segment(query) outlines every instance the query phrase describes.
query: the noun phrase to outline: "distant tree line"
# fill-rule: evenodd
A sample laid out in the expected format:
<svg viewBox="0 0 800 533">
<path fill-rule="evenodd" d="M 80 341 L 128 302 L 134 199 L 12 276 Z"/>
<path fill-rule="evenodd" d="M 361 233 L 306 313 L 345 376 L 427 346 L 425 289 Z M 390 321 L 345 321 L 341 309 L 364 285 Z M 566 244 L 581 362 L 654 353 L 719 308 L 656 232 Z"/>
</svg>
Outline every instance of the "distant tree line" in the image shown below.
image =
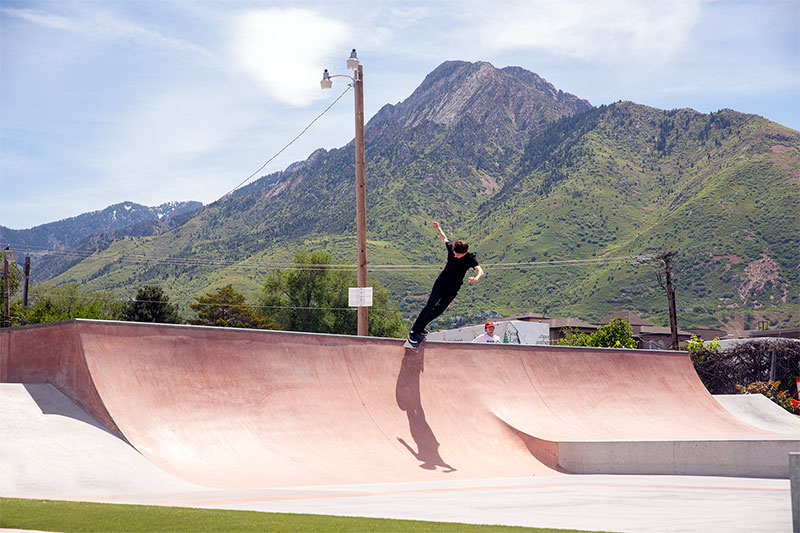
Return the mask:
<svg viewBox="0 0 800 533">
<path fill-rule="evenodd" d="M 355 273 L 333 264 L 331 256 L 324 252 L 301 253 L 295 255 L 296 268 L 286 271 L 278 270 L 267 275 L 261 290 L 253 303 L 248 303 L 245 296 L 237 291 L 229 284 L 195 298 L 189 307 L 195 312 L 195 316 L 186 321 L 190 324 L 242 328 L 285 330 L 325 333 L 357 334 L 356 308 L 348 308 L 348 288 L 356 285 Z M 79 318 L 179 324 L 184 322 L 177 305 L 173 304 L 162 288 L 150 285 L 139 288 L 134 299 L 122 302 L 107 291 L 85 291 L 76 282 L 52 287 L 36 286 L 28 299 L 33 303 L 24 310 L 20 300 L 14 301 L 11 307 L 12 325 L 32 324 L 63 321 Z M 369 311 L 369 335 L 402 338 L 408 332 L 397 307 L 391 303 L 389 291 L 379 283 L 373 283 L 373 306 Z M 13 293 L 18 290 L 19 276 L 11 277 Z"/>
</svg>

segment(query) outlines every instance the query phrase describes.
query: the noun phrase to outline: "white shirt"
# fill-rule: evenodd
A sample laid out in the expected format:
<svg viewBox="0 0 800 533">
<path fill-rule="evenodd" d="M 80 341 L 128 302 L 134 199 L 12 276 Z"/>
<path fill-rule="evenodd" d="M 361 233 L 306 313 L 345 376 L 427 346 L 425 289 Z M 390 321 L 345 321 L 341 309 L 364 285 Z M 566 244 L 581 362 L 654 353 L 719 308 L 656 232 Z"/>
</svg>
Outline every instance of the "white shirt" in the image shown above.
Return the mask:
<svg viewBox="0 0 800 533">
<path fill-rule="evenodd" d="M 484 333 L 475 338 L 470 342 L 477 343 L 503 343 L 499 336 L 495 335 L 489 335 L 488 333 Z"/>
</svg>

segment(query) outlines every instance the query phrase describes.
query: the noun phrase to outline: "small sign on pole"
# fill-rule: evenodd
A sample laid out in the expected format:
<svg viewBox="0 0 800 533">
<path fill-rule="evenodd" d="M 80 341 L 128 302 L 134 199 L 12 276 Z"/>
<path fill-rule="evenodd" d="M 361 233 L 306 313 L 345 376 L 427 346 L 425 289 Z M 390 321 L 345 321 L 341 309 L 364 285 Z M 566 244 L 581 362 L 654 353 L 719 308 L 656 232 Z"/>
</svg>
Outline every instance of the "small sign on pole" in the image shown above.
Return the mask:
<svg viewBox="0 0 800 533">
<path fill-rule="evenodd" d="M 349 287 L 348 304 L 351 307 L 371 307 L 373 304 L 373 287 Z"/>
</svg>

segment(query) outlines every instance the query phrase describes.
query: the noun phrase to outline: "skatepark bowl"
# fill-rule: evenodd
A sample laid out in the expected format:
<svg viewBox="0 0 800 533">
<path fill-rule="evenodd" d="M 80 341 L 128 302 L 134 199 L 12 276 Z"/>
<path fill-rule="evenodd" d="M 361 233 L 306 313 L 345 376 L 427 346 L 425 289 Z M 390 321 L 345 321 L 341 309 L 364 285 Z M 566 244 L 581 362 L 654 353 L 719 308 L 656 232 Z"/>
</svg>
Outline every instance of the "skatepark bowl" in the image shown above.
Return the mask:
<svg viewBox="0 0 800 533">
<path fill-rule="evenodd" d="M 75 321 L 0 330 L 0 496 L 223 508 L 620 531 L 788 531 L 792 527 L 788 453 L 800 451 L 798 419 L 768 402 L 755 404 L 710 396 L 700 381 L 686 352 L 460 343 L 428 341 L 417 351 L 405 350 L 401 339 L 104 321 Z"/>
</svg>

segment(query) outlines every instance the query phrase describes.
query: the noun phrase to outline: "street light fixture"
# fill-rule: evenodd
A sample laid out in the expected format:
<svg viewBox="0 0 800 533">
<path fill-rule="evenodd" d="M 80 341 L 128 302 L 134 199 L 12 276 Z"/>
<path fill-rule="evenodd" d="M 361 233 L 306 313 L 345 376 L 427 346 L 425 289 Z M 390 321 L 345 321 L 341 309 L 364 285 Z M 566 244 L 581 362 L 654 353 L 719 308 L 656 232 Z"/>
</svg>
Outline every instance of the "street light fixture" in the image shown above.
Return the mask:
<svg viewBox="0 0 800 533">
<path fill-rule="evenodd" d="M 332 87 L 332 83 L 331 78 L 327 69 L 325 69 L 323 73 L 323 78 L 320 82 L 322 90 L 323 89 L 329 89 Z"/>
<path fill-rule="evenodd" d="M 347 61 L 347 68 L 351 70 L 355 70 L 357 69 L 359 65 L 359 61 L 357 57 L 356 50 L 357 49 L 352 49 L 351 54 Z"/>
<path fill-rule="evenodd" d="M 347 61 L 347 68 L 353 71 L 353 76 L 347 75 L 330 75 L 326 68 L 323 73 L 323 77 L 320 83 L 322 89 L 331 89 L 333 77 L 346 77 L 351 79 L 354 90 L 355 110 L 355 163 L 356 185 L 356 209 L 358 260 L 357 283 L 359 288 L 367 288 L 366 229 L 366 201 L 365 176 L 364 106 L 363 93 L 363 68 L 357 57 L 356 50 L 353 49 Z M 358 318 L 357 335 L 362 336 L 368 336 L 368 307 L 361 305 L 358 309 Z"/>
</svg>

